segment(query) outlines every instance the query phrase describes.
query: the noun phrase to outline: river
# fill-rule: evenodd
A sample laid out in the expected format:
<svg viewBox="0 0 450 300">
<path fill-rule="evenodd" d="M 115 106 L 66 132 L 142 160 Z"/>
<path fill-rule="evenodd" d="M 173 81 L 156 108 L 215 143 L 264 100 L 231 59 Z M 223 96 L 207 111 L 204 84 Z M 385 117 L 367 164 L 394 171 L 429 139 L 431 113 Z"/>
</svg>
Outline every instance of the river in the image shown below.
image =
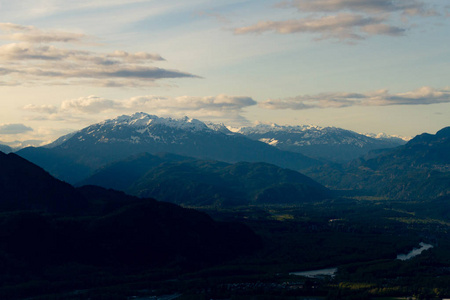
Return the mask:
<svg viewBox="0 0 450 300">
<path fill-rule="evenodd" d="M 337 268 L 329 268 L 327 269 L 312 270 L 308 271 L 294 272 L 289 273 L 289 275 L 294 275 L 307 277 L 312 278 L 322 277 L 325 276 L 329 276 L 333 277 L 337 271 Z"/>
<path fill-rule="evenodd" d="M 406 254 L 401 254 L 397 255 L 397 259 L 404 261 L 412 258 L 421 254 L 422 252 L 431 248 L 433 248 L 433 245 L 427 244 L 422 242 L 418 245 L 420 245 L 420 248 L 413 248 L 413 250 Z"/>
<path fill-rule="evenodd" d="M 329 276 L 334 277 L 338 269 L 339 268 L 330 268 L 326 269 L 322 269 L 305 271 L 296 272 L 292 272 L 288 274 L 290 275 L 294 275 L 307 277 L 312 278 L 316 278 L 325 276 Z M 405 254 L 398 254 L 396 258 L 403 261 L 408 260 L 421 254 L 422 252 L 431 248 L 433 248 L 433 245 L 421 242 L 420 244 L 420 248 L 413 248 L 409 253 Z"/>
</svg>

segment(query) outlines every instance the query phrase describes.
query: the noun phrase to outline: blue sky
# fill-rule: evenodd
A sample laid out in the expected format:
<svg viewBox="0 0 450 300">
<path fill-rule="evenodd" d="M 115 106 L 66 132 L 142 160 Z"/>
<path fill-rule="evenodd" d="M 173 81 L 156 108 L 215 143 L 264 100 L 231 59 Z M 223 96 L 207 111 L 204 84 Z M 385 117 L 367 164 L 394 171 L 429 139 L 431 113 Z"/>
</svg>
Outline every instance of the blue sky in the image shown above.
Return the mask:
<svg viewBox="0 0 450 300">
<path fill-rule="evenodd" d="M 182 1 L 116 0 L 78 1 L 44 0 L 0 1 L 0 141 L 8 142 L 32 139 L 45 142 L 104 119 L 140 111 L 162 116 L 179 117 L 186 116 L 236 126 L 250 125 L 259 122 L 295 125 L 309 124 L 340 127 L 356 131 L 411 136 L 425 132 L 432 133 L 450 124 L 450 3 L 446 0 L 293 0 L 226 1 L 200 0 Z"/>
</svg>

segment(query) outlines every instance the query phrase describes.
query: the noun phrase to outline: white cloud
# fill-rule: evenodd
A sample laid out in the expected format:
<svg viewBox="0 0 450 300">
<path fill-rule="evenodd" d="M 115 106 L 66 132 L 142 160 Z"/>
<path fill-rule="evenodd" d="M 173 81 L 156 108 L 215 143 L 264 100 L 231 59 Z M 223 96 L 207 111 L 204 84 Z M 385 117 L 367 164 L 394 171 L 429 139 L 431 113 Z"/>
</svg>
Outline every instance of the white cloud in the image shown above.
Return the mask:
<svg viewBox="0 0 450 300">
<path fill-rule="evenodd" d="M 326 93 L 315 95 L 306 95 L 283 99 L 270 99 L 260 103 L 261 107 L 269 109 L 284 109 L 301 110 L 315 108 L 339 108 L 353 106 L 378 106 L 401 105 L 428 105 L 442 103 L 450 103 L 450 88 L 436 89 L 429 87 L 423 87 L 414 91 L 403 93 L 391 94 L 386 90 L 382 90 L 370 93 Z"/>
</svg>

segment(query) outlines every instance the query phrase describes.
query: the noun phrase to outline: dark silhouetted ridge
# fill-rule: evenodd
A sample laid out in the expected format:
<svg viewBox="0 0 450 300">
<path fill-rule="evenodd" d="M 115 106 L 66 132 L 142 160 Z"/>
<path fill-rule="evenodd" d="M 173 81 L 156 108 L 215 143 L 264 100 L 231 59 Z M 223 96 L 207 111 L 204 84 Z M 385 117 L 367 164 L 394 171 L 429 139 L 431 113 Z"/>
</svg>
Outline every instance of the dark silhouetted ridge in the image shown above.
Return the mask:
<svg viewBox="0 0 450 300">
<path fill-rule="evenodd" d="M 73 187 L 68 184 L 56 179 L 41 168 L 13 153 L 7 154 L 0 152 L 0 206 L 2 210 L 17 210 L 28 209 L 45 210 L 50 212 L 69 213 L 76 213 L 86 209 L 88 205 L 87 200 L 82 197 Z"/>
</svg>

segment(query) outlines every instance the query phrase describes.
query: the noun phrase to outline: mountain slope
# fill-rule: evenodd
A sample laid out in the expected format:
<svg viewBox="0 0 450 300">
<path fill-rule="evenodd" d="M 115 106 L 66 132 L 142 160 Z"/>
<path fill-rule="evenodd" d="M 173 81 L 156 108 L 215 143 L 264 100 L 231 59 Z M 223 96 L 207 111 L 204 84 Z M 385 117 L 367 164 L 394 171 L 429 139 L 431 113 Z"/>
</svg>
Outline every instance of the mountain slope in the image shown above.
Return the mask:
<svg viewBox="0 0 450 300">
<path fill-rule="evenodd" d="M 144 199 L 93 186 L 86 186 L 77 189 L 52 177 L 40 168 L 16 155 L 0 153 L 0 266 L 0 278 L 10 286 L 21 286 L 26 283 L 37 282 L 42 288 L 20 298 L 35 297 L 47 289 L 63 288 L 72 290 L 81 286 L 89 288 L 96 284 L 104 284 L 103 279 L 89 283 L 79 282 L 80 278 L 98 278 L 99 274 L 145 272 L 157 268 L 165 267 L 186 270 L 215 264 L 257 250 L 261 245 L 260 239 L 247 227 L 241 224 L 217 222 L 204 213 L 148 198 Z M 13 296 L 1 294 L 1 299 L 17 299 L 17 295 Z"/>
<path fill-rule="evenodd" d="M 259 140 L 283 150 L 301 153 L 308 156 L 319 159 L 324 159 L 337 162 L 342 162 L 349 161 L 364 155 L 370 151 L 376 149 L 398 147 L 406 142 L 398 138 L 388 138 L 384 136 L 380 138 L 369 137 L 355 132 L 334 127 L 304 126 L 281 126 L 274 124 L 270 125 L 260 124 L 253 127 L 244 127 L 239 129 L 238 132 L 254 140 Z"/>
<path fill-rule="evenodd" d="M 392 166 L 399 167 L 399 166 L 425 169 L 430 170 L 445 171 L 449 171 L 450 163 L 450 127 L 447 127 L 440 130 L 434 135 L 426 133 L 417 136 L 411 140 L 404 146 L 396 148 L 391 151 L 372 159 L 367 160 L 364 164 L 374 169 L 388 169 Z"/>
<path fill-rule="evenodd" d="M 39 167 L 12 153 L 6 154 L 0 152 L 0 210 L 17 210 L 30 209 L 45 210 L 50 212 L 71 213 L 79 212 L 87 208 L 87 201 L 71 186 L 54 178 Z"/>
<path fill-rule="evenodd" d="M 313 180 L 297 172 L 265 163 L 244 163 L 229 164 L 223 162 L 198 160 L 191 158 L 165 154 L 157 156 L 146 154 L 131 157 L 126 160 L 113 163 L 98 170 L 94 175 L 79 184 L 96 184 L 107 188 L 114 187 L 135 195 L 143 197 L 152 197 L 162 200 L 187 205 L 201 206 L 208 205 L 220 206 L 258 204 L 292 204 L 320 200 L 329 196 L 329 191 Z M 120 176 L 125 173 L 128 176 Z"/>
<path fill-rule="evenodd" d="M 75 173 L 70 173 L 70 168 L 66 168 L 65 177 L 69 182 L 74 183 L 89 175 L 89 172 L 94 170 L 107 163 L 124 159 L 129 156 L 145 152 L 154 153 L 165 152 L 205 159 L 210 159 L 231 162 L 245 161 L 256 162 L 267 162 L 280 166 L 298 170 L 320 164 L 318 162 L 299 153 L 282 151 L 261 142 L 249 139 L 242 135 L 209 126 L 198 120 L 186 118 L 182 119 L 161 118 L 143 113 L 137 113 L 131 116 L 123 116 L 92 125 L 77 132 L 72 136 L 57 146 L 47 149 L 53 156 L 66 159 L 77 170 L 85 168 L 89 170 L 83 174 Z M 40 158 L 39 150 L 28 149 L 16 153 L 34 162 L 55 175 L 61 176 L 53 162 Z"/>
<path fill-rule="evenodd" d="M 148 153 L 142 153 L 137 155 L 133 155 L 123 160 L 107 164 L 95 171 L 92 175 L 76 184 L 77 186 L 88 185 L 94 185 L 128 192 L 129 187 L 143 176 L 150 170 L 166 162 L 187 161 L 191 161 L 196 160 L 193 158 L 165 153 L 158 153 L 153 155 Z M 126 173 L 126 177 L 122 175 Z"/>
<path fill-rule="evenodd" d="M 308 171 L 308 175 L 330 187 L 344 189 L 360 189 L 376 195 L 394 198 L 402 198 L 423 199 L 444 196 L 450 193 L 450 127 L 446 127 L 435 134 L 422 134 L 417 136 L 404 145 L 393 149 L 370 154 L 366 157 L 358 159 L 343 167 L 322 167 Z"/>
<path fill-rule="evenodd" d="M 67 155 L 61 151 L 56 151 L 52 149 L 44 147 L 27 147 L 16 152 L 16 154 L 41 167 L 59 179 L 73 184 L 75 179 L 86 177 L 91 171 L 90 167 L 77 161 L 77 157 Z"/>
</svg>

